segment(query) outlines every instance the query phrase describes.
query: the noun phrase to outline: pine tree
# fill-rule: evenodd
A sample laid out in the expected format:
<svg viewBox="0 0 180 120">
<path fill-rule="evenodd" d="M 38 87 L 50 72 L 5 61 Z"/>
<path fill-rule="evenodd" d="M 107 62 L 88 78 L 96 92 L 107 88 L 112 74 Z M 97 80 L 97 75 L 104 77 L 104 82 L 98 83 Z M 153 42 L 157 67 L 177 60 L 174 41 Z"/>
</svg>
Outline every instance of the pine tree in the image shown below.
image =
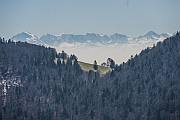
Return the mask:
<svg viewBox="0 0 180 120">
<path fill-rule="evenodd" d="M 94 70 L 97 71 L 98 69 L 97 61 L 95 59 L 93 66 Z"/>
</svg>

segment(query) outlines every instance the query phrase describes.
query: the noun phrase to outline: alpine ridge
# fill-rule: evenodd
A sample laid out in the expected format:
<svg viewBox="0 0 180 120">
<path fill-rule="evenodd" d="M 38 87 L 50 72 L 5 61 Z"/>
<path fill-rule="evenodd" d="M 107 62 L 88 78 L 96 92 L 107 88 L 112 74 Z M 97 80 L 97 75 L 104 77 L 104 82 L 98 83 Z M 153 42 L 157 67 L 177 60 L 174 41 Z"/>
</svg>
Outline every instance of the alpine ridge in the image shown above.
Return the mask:
<svg viewBox="0 0 180 120">
<path fill-rule="evenodd" d="M 98 43 L 103 44 L 112 44 L 119 43 L 117 44 L 127 43 L 131 41 L 136 41 L 134 40 L 142 41 L 145 39 L 150 39 L 150 41 L 157 41 L 162 40 L 170 36 L 171 35 L 166 33 L 158 34 L 152 31 L 151 31 L 142 36 L 136 37 L 130 37 L 122 34 L 116 33 L 115 33 L 111 35 L 100 34 L 92 33 L 87 33 L 84 35 L 65 34 L 59 35 L 53 35 L 49 34 L 43 35 L 39 38 L 36 36 L 29 33 L 25 32 L 20 33 L 12 37 L 12 40 L 19 41 L 25 42 L 23 41 L 25 41 L 29 43 L 44 45 L 54 46 L 62 43 L 65 42 L 73 43 L 74 42 L 92 44 L 92 43 L 94 44 Z"/>
</svg>

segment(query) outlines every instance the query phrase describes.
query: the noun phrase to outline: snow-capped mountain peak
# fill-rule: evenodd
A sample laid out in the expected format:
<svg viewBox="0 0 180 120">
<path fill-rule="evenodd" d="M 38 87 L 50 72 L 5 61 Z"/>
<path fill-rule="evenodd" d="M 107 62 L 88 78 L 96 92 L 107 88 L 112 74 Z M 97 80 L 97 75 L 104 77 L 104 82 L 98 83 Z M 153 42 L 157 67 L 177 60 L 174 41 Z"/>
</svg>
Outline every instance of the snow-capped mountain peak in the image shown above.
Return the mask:
<svg viewBox="0 0 180 120">
<path fill-rule="evenodd" d="M 151 31 L 147 32 L 144 36 L 145 37 L 159 37 L 159 33 L 158 35 L 157 33 L 153 31 Z"/>
<path fill-rule="evenodd" d="M 23 32 L 21 33 L 20 33 L 12 37 L 11 39 L 15 41 L 21 41 L 26 42 L 24 41 L 29 42 L 33 42 L 38 40 L 38 37 L 28 32 Z"/>
<path fill-rule="evenodd" d="M 23 32 L 16 35 L 12 37 L 12 40 L 17 41 L 28 42 L 34 44 L 44 45 L 49 46 L 56 46 L 65 43 L 74 43 L 93 44 L 107 44 L 105 45 L 127 43 L 138 42 L 142 43 L 146 42 L 155 42 L 164 40 L 166 38 L 171 36 L 171 35 L 167 33 L 157 34 L 157 33 L 153 31 L 149 31 L 144 35 L 137 37 L 132 37 L 132 38 L 122 34 L 116 33 L 110 35 L 93 33 L 88 33 L 79 35 L 73 34 L 66 34 L 56 35 L 48 34 L 42 35 L 39 39 L 37 36 L 27 32 Z"/>
</svg>

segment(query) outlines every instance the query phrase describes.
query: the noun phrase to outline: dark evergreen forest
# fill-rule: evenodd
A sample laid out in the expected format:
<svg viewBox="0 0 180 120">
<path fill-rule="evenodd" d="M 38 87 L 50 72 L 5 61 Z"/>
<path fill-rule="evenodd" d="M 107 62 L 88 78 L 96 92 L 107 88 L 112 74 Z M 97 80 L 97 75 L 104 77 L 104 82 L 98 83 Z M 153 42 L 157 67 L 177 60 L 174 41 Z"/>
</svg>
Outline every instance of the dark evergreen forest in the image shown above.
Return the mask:
<svg viewBox="0 0 180 120">
<path fill-rule="evenodd" d="M 68 56 L 65 52 L 57 53 L 55 49 L 31 44 L 24 42 L 15 42 L 8 40 L 0 39 L 0 86 L 1 92 L 0 97 L 0 120 L 180 120 L 180 36 L 177 31 L 177 34 L 167 39 L 162 42 L 158 42 L 156 46 L 143 50 L 140 54 L 130 58 L 127 62 L 116 66 L 112 70 L 112 71 L 101 77 L 97 69 L 86 72 L 81 69 L 78 63 L 78 58 L 74 55 Z"/>
</svg>

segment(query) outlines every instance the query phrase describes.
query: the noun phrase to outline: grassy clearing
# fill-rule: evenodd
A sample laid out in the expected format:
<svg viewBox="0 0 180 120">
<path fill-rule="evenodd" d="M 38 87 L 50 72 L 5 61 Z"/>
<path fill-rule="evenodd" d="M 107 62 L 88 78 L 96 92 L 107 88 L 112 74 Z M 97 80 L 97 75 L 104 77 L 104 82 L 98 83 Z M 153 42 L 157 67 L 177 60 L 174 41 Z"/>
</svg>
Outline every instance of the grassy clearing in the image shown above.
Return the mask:
<svg viewBox="0 0 180 120">
<path fill-rule="evenodd" d="M 82 70 L 86 71 L 93 70 L 93 64 L 91 64 L 79 61 L 80 62 L 78 62 L 82 69 Z M 98 69 L 101 74 L 105 74 L 110 71 L 110 68 L 108 67 L 106 67 L 98 65 Z"/>
</svg>

